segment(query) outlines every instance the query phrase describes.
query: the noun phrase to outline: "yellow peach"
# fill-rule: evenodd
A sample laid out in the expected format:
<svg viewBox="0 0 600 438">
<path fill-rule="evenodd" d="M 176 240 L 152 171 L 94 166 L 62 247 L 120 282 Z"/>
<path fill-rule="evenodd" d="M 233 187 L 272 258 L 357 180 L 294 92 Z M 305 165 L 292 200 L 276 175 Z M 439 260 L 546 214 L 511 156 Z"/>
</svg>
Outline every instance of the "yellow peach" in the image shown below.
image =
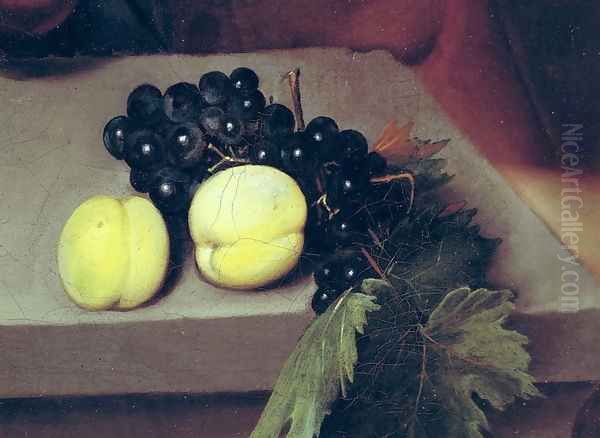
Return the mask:
<svg viewBox="0 0 600 438">
<path fill-rule="evenodd" d="M 190 233 L 194 241 L 196 263 L 202 275 L 210 282 L 219 286 L 236 289 L 254 289 L 267 285 L 289 273 L 297 263 L 302 252 L 304 241 L 304 229 L 307 213 L 307 207 L 305 197 L 294 179 L 273 167 L 254 165 L 244 165 L 219 172 L 204 182 L 194 196 L 189 213 Z"/>
<path fill-rule="evenodd" d="M 82 203 L 73 213 L 63 228 L 58 245 L 58 267 L 65 291 L 74 302 L 83 308 L 91 310 L 122 309 L 131 309 L 149 300 L 161 287 L 167 271 L 169 255 L 169 237 L 165 223 L 160 213 L 149 200 L 136 196 L 119 199 L 107 196 L 95 196 Z"/>
</svg>

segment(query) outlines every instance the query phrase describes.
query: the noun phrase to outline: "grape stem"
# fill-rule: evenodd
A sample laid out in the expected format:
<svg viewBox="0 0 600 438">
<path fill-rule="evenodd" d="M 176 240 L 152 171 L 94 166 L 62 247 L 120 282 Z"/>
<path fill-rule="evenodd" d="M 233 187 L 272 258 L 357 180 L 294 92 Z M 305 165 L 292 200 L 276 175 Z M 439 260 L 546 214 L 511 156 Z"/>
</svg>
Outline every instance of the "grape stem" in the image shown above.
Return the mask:
<svg viewBox="0 0 600 438">
<path fill-rule="evenodd" d="M 297 68 L 287 73 L 291 95 L 292 99 L 293 107 L 297 125 L 297 130 L 302 132 L 305 128 L 305 123 L 304 119 L 301 99 L 300 84 L 300 70 L 301 69 Z"/>
<path fill-rule="evenodd" d="M 206 147 L 211 150 L 212 150 L 220 156 L 221 160 L 213 166 L 208 169 L 208 173 L 214 173 L 222 166 L 227 163 L 242 164 L 248 164 L 251 162 L 248 160 L 236 158 L 226 155 L 218 148 L 211 143 Z"/>
<path fill-rule="evenodd" d="M 375 232 L 370 228 L 368 228 L 368 232 L 373 241 L 380 249 L 384 250 L 384 246 L 383 244 Z"/>
<path fill-rule="evenodd" d="M 300 86 L 300 69 L 297 68 L 288 72 L 288 80 L 296 122 L 298 132 L 299 131 L 304 131 L 305 127 Z M 321 171 L 315 178 L 315 182 L 319 193 L 324 193 Z M 326 205 L 326 198 L 321 197 L 318 202 L 322 199 L 323 205 L 329 213 L 331 219 L 338 211 L 333 211 Z"/>
<path fill-rule="evenodd" d="M 408 213 L 411 210 L 414 202 L 415 192 L 415 179 L 413 174 L 409 172 L 401 172 L 403 173 L 382 176 L 380 177 L 374 177 L 370 179 L 370 182 L 374 184 L 387 183 L 392 182 L 398 180 L 406 180 L 410 182 L 411 188 L 410 200 L 408 209 Z"/>
<path fill-rule="evenodd" d="M 324 207 L 329 214 L 329 220 L 330 220 L 340 211 L 337 207 L 332 209 L 327 203 L 327 195 L 326 193 L 319 197 L 319 198 L 316 202 L 317 205 L 320 205 Z"/>
<path fill-rule="evenodd" d="M 366 249 L 363 247 L 361 247 L 361 251 L 366 258 L 368 262 L 380 277 L 382 279 L 387 281 L 385 274 L 379 265 Z"/>
</svg>

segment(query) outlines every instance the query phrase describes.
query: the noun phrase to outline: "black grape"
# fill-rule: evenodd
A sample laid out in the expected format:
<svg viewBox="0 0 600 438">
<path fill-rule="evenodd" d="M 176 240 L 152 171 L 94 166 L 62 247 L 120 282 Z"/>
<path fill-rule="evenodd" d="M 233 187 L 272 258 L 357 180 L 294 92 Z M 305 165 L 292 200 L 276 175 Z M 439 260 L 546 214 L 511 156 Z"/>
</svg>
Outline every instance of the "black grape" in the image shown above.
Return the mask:
<svg viewBox="0 0 600 438">
<path fill-rule="evenodd" d="M 386 159 L 377 152 L 370 152 L 368 155 L 368 161 L 369 175 L 374 176 L 379 175 L 385 172 L 387 165 Z"/>
<path fill-rule="evenodd" d="M 342 292 L 338 290 L 329 287 L 327 288 L 319 288 L 315 293 L 312 299 L 311 306 L 314 312 L 319 315 L 325 312 L 333 302 L 335 302 Z"/>
<path fill-rule="evenodd" d="M 134 89 L 129 95 L 127 101 L 127 113 L 129 117 L 140 124 L 149 125 L 159 122 L 163 115 L 163 99 L 161 91 L 156 87 L 150 84 L 142 84 Z"/>
<path fill-rule="evenodd" d="M 338 261 L 340 271 L 340 282 L 338 283 L 344 290 L 355 286 L 362 280 L 373 276 L 374 274 L 365 256 L 357 252 L 348 252 L 344 251 L 335 255 Z"/>
<path fill-rule="evenodd" d="M 115 158 L 120 160 L 124 158 L 125 150 L 125 140 L 133 128 L 133 122 L 127 116 L 118 116 L 111 119 L 105 126 L 103 132 L 103 140 L 106 150 Z"/>
<path fill-rule="evenodd" d="M 158 209 L 165 213 L 173 213 L 185 210 L 189 204 L 189 193 L 190 177 L 183 172 L 173 167 L 164 167 L 156 172 L 153 178 L 149 192 L 150 198 Z"/>
<path fill-rule="evenodd" d="M 337 142 L 340 154 L 341 154 L 343 163 L 347 165 L 361 165 L 365 164 L 365 159 L 368 153 L 368 143 L 364 135 L 357 131 L 353 130 L 344 130 L 339 133 Z"/>
<path fill-rule="evenodd" d="M 327 223 L 326 232 L 327 237 L 331 240 L 334 246 L 347 246 L 353 244 L 365 243 L 367 240 L 367 235 L 365 232 L 364 226 L 365 220 L 358 215 L 345 215 L 343 211 L 336 215 Z"/>
<path fill-rule="evenodd" d="M 165 117 L 159 122 L 151 127 L 152 130 L 161 137 L 166 139 L 170 133 L 178 124 L 173 122 Z"/>
<path fill-rule="evenodd" d="M 166 91 L 163 100 L 165 115 L 172 121 L 176 123 L 189 122 L 197 120 L 202 106 L 200 92 L 196 86 L 190 83 L 180 82 L 169 87 Z"/>
<path fill-rule="evenodd" d="M 212 106 L 214 107 L 208 107 L 203 110 L 200 115 L 199 120 L 200 125 L 209 136 L 216 136 L 223 131 L 224 122 L 225 118 L 225 112 L 221 108 Z"/>
<path fill-rule="evenodd" d="M 203 75 L 199 81 L 199 90 L 202 102 L 205 106 L 213 106 L 224 105 L 230 97 L 233 91 L 233 86 L 230 79 L 223 72 L 213 71 Z"/>
<path fill-rule="evenodd" d="M 222 122 L 221 129 L 217 134 L 217 138 L 220 143 L 224 145 L 238 145 L 242 142 L 244 131 L 244 127 L 241 120 L 235 117 L 226 114 Z"/>
<path fill-rule="evenodd" d="M 181 168 L 191 168 L 199 164 L 207 147 L 207 142 L 200 128 L 196 125 L 192 123 L 186 123 L 175 127 L 169 134 L 167 142 L 167 154 L 170 162 L 174 165 Z"/>
<path fill-rule="evenodd" d="M 267 165 L 275 167 L 279 167 L 281 164 L 281 149 L 277 143 L 264 138 L 261 141 L 250 146 L 250 156 L 253 163 L 259 165 Z"/>
<path fill-rule="evenodd" d="M 284 137 L 291 134 L 293 132 L 295 125 L 295 121 L 294 116 L 290 109 L 280 104 L 271 104 L 265 108 L 261 116 L 261 134 L 266 137 L 273 139 L 279 137 Z"/>
<path fill-rule="evenodd" d="M 161 138 L 156 134 L 150 130 L 146 129 L 141 129 L 133 132 L 126 138 L 125 161 L 131 168 L 135 168 L 143 170 L 149 169 L 162 163 L 164 159 L 164 146 Z"/>
<path fill-rule="evenodd" d="M 339 281 L 339 270 L 335 264 L 329 261 L 324 263 L 315 270 L 314 274 L 314 278 L 317 286 L 321 288 L 326 287 L 334 287 Z"/>
<path fill-rule="evenodd" d="M 232 115 L 239 118 L 244 121 L 257 120 L 259 115 L 265 108 L 266 100 L 262 92 L 258 90 L 255 90 L 246 95 L 239 93 L 234 94 L 228 104 L 227 107 L 228 112 Z"/>
<path fill-rule="evenodd" d="M 326 176 L 325 187 L 327 195 L 327 200 L 330 207 L 340 207 L 344 204 L 359 200 L 367 191 L 369 184 L 368 173 L 363 169 L 356 170 L 344 168 L 338 168 Z"/>
<path fill-rule="evenodd" d="M 306 134 L 314 143 L 317 150 L 323 161 L 335 161 L 338 157 L 339 151 L 337 141 L 337 136 L 339 132 L 338 126 L 332 118 L 321 116 L 314 119 L 307 125 L 305 130 Z"/>
<path fill-rule="evenodd" d="M 142 193 L 146 193 L 149 191 L 154 174 L 153 170 L 141 170 L 133 167 L 130 171 L 130 183 L 133 188 L 137 191 Z"/>
<path fill-rule="evenodd" d="M 234 69 L 230 76 L 231 81 L 235 89 L 236 89 L 243 93 L 248 93 L 253 91 L 257 89 L 259 85 L 259 79 L 256 73 L 252 70 L 248 68 L 244 67 L 241 67 Z"/>
<path fill-rule="evenodd" d="M 310 143 L 303 132 L 296 132 L 287 137 L 283 142 L 283 146 L 281 152 L 282 162 L 285 170 L 290 173 L 296 175 L 302 175 L 308 173 L 313 166 L 314 161 L 313 158 L 312 148 Z"/>
</svg>

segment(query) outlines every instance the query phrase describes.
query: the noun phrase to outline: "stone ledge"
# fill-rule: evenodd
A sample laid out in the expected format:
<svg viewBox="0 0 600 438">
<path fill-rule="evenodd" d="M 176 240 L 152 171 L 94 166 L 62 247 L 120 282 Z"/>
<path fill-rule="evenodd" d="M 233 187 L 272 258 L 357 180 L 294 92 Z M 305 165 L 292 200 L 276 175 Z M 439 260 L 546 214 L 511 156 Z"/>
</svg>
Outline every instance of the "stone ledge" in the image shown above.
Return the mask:
<svg viewBox="0 0 600 438">
<path fill-rule="evenodd" d="M 106 120 L 123 112 L 127 93 L 138 83 L 151 82 L 163 88 L 177 81 L 195 82 L 202 72 L 217 69 L 229 71 L 240 65 L 251 66 L 260 74 L 264 94 L 290 106 L 285 73 L 296 66 L 302 69 L 304 111 L 307 120 L 320 114 L 336 117 L 341 126 L 359 129 L 373 142 L 389 120 L 414 120 L 420 137 L 453 139 L 446 152 L 451 172 L 457 174 L 447 193 L 455 200 L 467 199 L 481 211 L 477 219 L 485 234 L 505 239 L 491 271 L 491 281 L 518 292 L 519 325 L 533 337 L 534 373 L 539 380 L 598 380 L 598 371 L 592 365 L 600 350 L 595 338 L 600 320 L 589 313 L 559 314 L 560 285 L 559 242 L 449 120 L 408 70 L 383 51 L 361 54 L 339 49 L 311 49 L 303 50 L 199 57 L 167 56 L 116 58 L 56 76 L 35 77 L 24 81 L 0 77 L 0 96 L 5 104 L 0 111 L 1 198 L 0 227 L 0 396 L 64 395 L 173 392 L 200 393 L 269 390 L 282 363 L 311 317 L 308 304 L 315 285 L 310 280 L 267 292 L 235 292 L 217 289 L 201 281 L 190 260 L 173 292 L 157 303 L 135 311 L 88 313 L 76 307 L 65 297 L 56 270 L 56 244 L 61 227 L 74 208 L 86 198 L 98 194 L 126 195 L 130 192 L 126 165 L 110 158 L 102 146 L 101 133 Z M 581 270 L 582 309 L 600 309 L 598 285 L 590 274 Z"/>
</svg>

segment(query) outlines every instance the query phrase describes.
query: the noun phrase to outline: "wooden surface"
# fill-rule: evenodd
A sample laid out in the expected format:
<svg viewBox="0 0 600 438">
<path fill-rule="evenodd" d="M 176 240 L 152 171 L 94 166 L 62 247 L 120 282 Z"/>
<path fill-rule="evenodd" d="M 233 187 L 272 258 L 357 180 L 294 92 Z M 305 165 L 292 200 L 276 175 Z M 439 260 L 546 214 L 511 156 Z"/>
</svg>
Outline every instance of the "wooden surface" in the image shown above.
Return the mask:
<svg viewBox="0 0 600 438">
<path fill-rule="evenodd" d="M 259 417 L 266 399 L 265 395 L 256 394 L 243 396 L 196 397 L 120 397 L 75 399 L 15 400 L 0 402 L 0 436 L 8 438 L 34 437 L 59 438 L 247 438 Z M 592 384 L 554 384 L 541 387 L 547 398 L 524 403 L 517 403 L 504 414 L 489 414 L 494 438 L 569 438 L 577 412 L 592 391 Z M 587 435 L 580 438 L 593 438 Z"/>
<path fill-rule="evenodd" d="M 600 293 L 590 274 L 580 271 L 581 300 L 587 311 L 577 315 L 559 315 L 561 246 L 552 234 L 514 194 L 488 162 L 481 158 L 467 138 L 450 123 L 433 99 L 424 92 L 412 73 L 383 51 L 361 54 L 335 48 L 202 57 L 160 56 L 103 60 L 78 60 L 76 69 L 63 65 L 59 74 L 41 75 L 26 79 L 0 78 L 0 171 L 0 397 L 133 393 L 203 393 L 269 390 L 282 363 L 312 316 L 308 304 L 315 285 L 308 279 L 277 290 L 262 292 L 236 292 L 214 288 L 201 280 L 189 259 L 180 280 L 169 295 L 150 306 L 130 312 L 84 312 L 69 301 L 63 291 L 56 271 L 56 242 L 62 226 L 77 204 L 95 194 L 130 194 L 126 165 L 110 158 L 101 145 L 101 130 L 108 118 L 123 112 L 127 93 L 138 83 L 151 82 L 163 88 L 180 80 L 195 82 L 202 72 L 247 65 L 259 72 L 265 94 L 289 106 L 290 98 L 284 74 L 295 66 L 302 69 L 304 110 L 307 120 L 320 114 L 334 116 L 343 128 L 360 129 L 373 142 L 389 120 L 416 121 L 417 134 L 424 138 L 452 138 L 446 153 L 451 171 L 457 175 L 447 193 L 454 200 L 466 199 L 481 210 L 478 220 L 485 234 L 505 239 L 490 274 L 496 284 L 518 291 L 518 310 L 526 315 L 521 327 L 533 337 L 534 371 L 539 380 L 570 381 L 599 377 L 595 360 L 600 350 Z"/>
</svg>

